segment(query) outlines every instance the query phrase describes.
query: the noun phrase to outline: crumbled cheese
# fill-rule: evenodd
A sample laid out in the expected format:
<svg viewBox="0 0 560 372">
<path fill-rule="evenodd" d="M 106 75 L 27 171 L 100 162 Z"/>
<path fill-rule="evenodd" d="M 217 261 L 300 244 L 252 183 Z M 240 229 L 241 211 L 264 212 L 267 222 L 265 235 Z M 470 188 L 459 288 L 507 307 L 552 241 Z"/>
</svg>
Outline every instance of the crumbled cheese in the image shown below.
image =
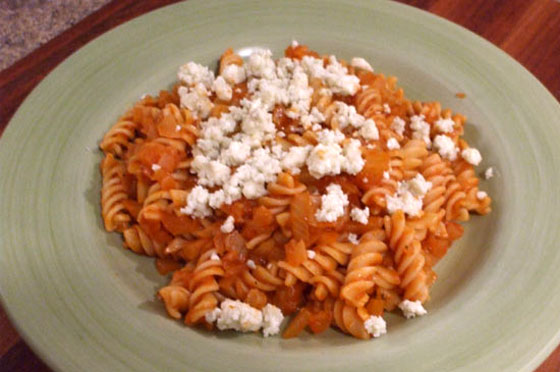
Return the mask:
<svg viewBox="0 0 560 372">
<path fill-rule="evenodd" d="M 207 322 L 211 323 L 215 322 L 218 329 L 223 330 L 232 329 L 237 331 L 246 332 L 257 331 L 262 327 L 263 321 L 263 316 L 262 312 L 254 308 L 249 305 L 238 300 L 225 299 L 221 304 L 220 308 L 218 308 L 206 313 L 205 317 Z"/>
<path fill-rule="evenodd" d="M 252 76 L 259 78 L 265 78 L 270 79 L 274 77 L 275 75 L 276 66 L 274 61 L 272 58 L 272 52 L 269 50 L 257 50 L 249 56 L 248 60 L 245 66 L 247 75 Z"/>
<path fill-rule="evenodd" d="M 284 157 L 281 161 L 281 165 L 284 170 L 288 170 L 292 175 L 296 175 L 300 173 L 300 169 L 305 163 L 312 146 L 292 146 Z"/>
<path fill-rule="evenodd" d="M 317 133 L 317 138 L 319 143 L 326 144 L 334 144 L 342 142 L 345 138 L 344 134 L 341 131 L 337 130 L 324 129 Z"/>
<path fill-rule="evenodd" d="M 180 67 L 177 76 L 180 81 L 190 87 L 194 86 L 198 84 L 202 84 L 206 89 L 210 89 L 213 83 L 214 79 L 214 73 L 208 69 L 208 67 L 198 64 L 194 62 L 188 62 L 188 63 Z"/>
<path fill-rule="evenodd" d="M 355 175 L 361 171 L 365 165 L 365 161 L 362 156 L 361 149 L 361 145 L 360 140 L 352 139 L 344 145 L 343 152 L 345 159 L 342 165 L 342 169 L 346 172 L 350 174 Z"/>
<path fill-rule="evenodd" d="M 209 194 L 208 203 L 208 204 L 211 208 L 216 209 L 226 202 L 226 196 L 224 190 L 221 189 Z M 230 203 L 234 200 L 228 199 L 229 203 Z"/>
<path fill-rule="evenodd" d="M 177 132 L 181 130 L 181 126 L 180 125 L 176 125 L 175 129 Z"/>
<path fill-rule="evenodd" d="M 309 172 L 312 176 L 318 179 L 327 175 L 336 175 L 341 173 L 342 166 L 345 161 L 345 158 L 342 154 L 342 148 L 337 144 L 331 144 L 327 145 L 320 143 L 314 147 L 310 152 L 306 162 Z"/>
<path fill-rule="evenodd" d="M 309 113 L 310 114 L 305 114 L 301 116 L 300 121 L 303 127 L 306 129 L 312 128 L 312 130 L 317 131 L 321 129 L 320 123 L 325 122 L 325 116 L 314 106 Z"/>
<path fill-rule="evenodd" d="M 410 123 L 410 127 L 412 131 L 412 138 L 417 139 L 422 139 L 426 143 L 428 147 L 431 145 L 430 134 L 430 125 L 423 119 L 425 119 L 424 115 L 415 115 L 410 118 L 411 122 Z"/>
<path fill-rule="evenodd" d="M 435 122 L 435 128 L 441 133 L 449 133 L 453 132 L 455 123 L 452 119 L 448 118 L 445 119 L 443 118 L 439 119 Z"/>
<path fill-rule="evenodd" d="M 228 216 L 227 218 L 221 226 L 221 228 L 220 228 L 223 233 L 231 233 L 234 229 L 235 228 L 234 221 L 234 217 L 232 216 Z"/>
<path fill-rule="evenodd" d="M 432 187 L 432 182 L 426 181 L 422 174 L 418 173 L 414 178 L 410 179 L 407 183 L 408 188 L 412 193 L 416 197 L 424 196 Z"/>
<path fill-rule="evenodd" d="M 152 171 L 156 172 L 161 169 L 161 166 L 158 164 L 152 164 L 151 168 L 152 170 Z"/>
<path fill-rule="evenodd" d="M 490 168 L 487 168 L 484 174 L 485 175 L 485 179 L 487 179 L 487 180 L 493 177 L 494 175 L 494 171 L 492 167 L 488 167 Z"/>
<path fill-rule="evenodd" d="M 180 99 L 180 106 L 190 110 L 194 117 L 200 118 L 204 119 L 208 117 L 213 106 L 213 104 L 208 97 L 208 93 L 205 88 L 202 84 L 197 84 L 193 90 L 183 86 L 179 87 L 178 92 Z"/>
<path fill-rule="evenodd" d="M 348 241 L 353 244 L 356 245 L 360 244 L 359 243 L 359 240 L 356 234 L 352 233 L 348 234 Z"/>
<path fill-rule="evenodd" d="M 479 165 L 482 160 L 482 157 L 479 151 L 475 148 L 466 148 L 461 152 L 461 156 L 469 163 L 475 166 Z"/>
<path fill-rule="evenodd" d="M 280 326 L 284 318 L 281 309 L 271 304 L 267 304 L 262 310 L 262 316 L 263 320 L 262 325 L 262 330 L 264 337 L 267 337 L 278 334 L 280 331 Z"/>
<path fill-rule="evenodd" d="M 210 257 L 210 260 L 216 261 L 220 261 L 221 260 L 218 254 L 216 253 L 212 253 Z"/>
<path fill-rule="evenodd" d="M 382 335 L 387 333 L 387 325 L 384 319 L 380 316 L 376 316 L 372 315 L 364 322 L 364 326 L 367 332 L 375 338 L 379 337 Z"/>
<path fill-rule="evenodd" d="M 209 193 L 207 189 L 201 186 L 195 186 L 190 192 L 187 198 L 187 205 L 179 210 L 183 214 L 190 215 L 194 217 L 202 218 L 210 216 L 212 212 L 208 206 Z"/>
<path fill-rule="evenodd" d="M 210 323 L 214 323 L 217 320 L 221 313 L 221 309 L 217 307 L 212 310 L 207 312 L 206 311 L 205 318 L 206 322 Z"/>
<path fill-rule="evenodd" d="M 312 259 L 311 260 L 315 258 L 316 256 L 316 252 L 312 250 L 307 250 L 307 255 L 308 259 Z"/>
<path fill-rule="evenodd" d="M 387 148 L 390 150 L 400 149 L 400 145 L 398 141 L 394 138 L 390 138 L 387 142 Z"/>
<path fill-rule="evenodd" d="M 451 138 L 445 135 L 437 135 L 434 139 L 434 147 L 439 153 L 441 157 L 453 161 L 457 158 L 458 149 L 455 144 Z"/>
<path fill-rule="evenodd" d="M 416 177 L 408 181 L 400 182 L 398 184 L 397 192 L 393 195 L 386 196 L 387 209 L 390 214 L 394 214 L 397 210 L 401 210 L 405 213 L 411 216 L 418 216 L 421 212 L 423 203 L 422 200 L 424 196 L 432 186 L 431 182 L 426 181 L 420 173 Z"/>
<path fill-rule="evenodd" d="M 358 114 L 355 107 L 351 105 L 347 105 L 346 103 L 339 101 L 334 102 L 336 112 L 333 117 L 332 120 L 337 123 L 340 129 L 345 129 L 348 125 L 359 129 L 365 123 L 365 119 L 362 115 Z"/>
<path fill-rule="evenodd" d="M 365 225 L 368 223 L 369 213 L 370 212 L 368 206 L 363 209 L 361 209 L 356 207 L 351 209 L 350 215 L 351 219 L 357 222 Z"/>
<path fill-rule="evenodd" d="M 251 154 L 251 147 L 249 143 L 240 141 L 231 141 L 228 146 L 228 147 L 223 150 L 220 155 L 220 160 L 225 164 L 231 166 L 237 166 L 243 163 L 248 159 Z"/>
<path fill-rule="evenodd" d="M 365 120 L 359 132 L 362 137 L 367 140 L 378 140 L 379 138 L 379 132 L 377 127 L 373 119 L 369 119 Z"/>
<path fill-rule="evenodd" d="M 304 56 L 301 62 L 301 65 L 306 73 L 312 78 L 316 78 L 321 79 L 334 94 L 349 95 L 354 95 L 359 88 L 360 87 L 359 80 L 355 75 L 348 74 L 348 70 L 338 62 L 335 56 L 330 56 L 328 65 L 325 68 L 323 60 L 309 56 Z"/>
<path fill-rule="evenodd" d="M 212 87 L 216 94 L 219 99 L 225 101 L 230 101 L 232 97 L 233 92 L 231 87 L 222 76 L 219 76 L 219 77 L 215 79 Z"/>
<path fill-rule="evenodd" d="M 390 180 L 390 175 L 389 171 L 384 171 L 383 174 L 383 178 L 388 180 L 389 178 Z"/>
<path fill-rule="evenodd" d="M 230 179 L 231 169 L 222 163 L 216 160 L 210 160 L 206 157 L 202 155 L 196 155 L 191 164 L 191 170 L 198 174 L 198 183 L 201 185 L 210 187 L 223 185 L 227 181 Z"/>
<path fill-rule="evenodd" d="M 478 191 L 476 194 L 477 199 L 481 200 L 485 199 L 488 195 L 485 191 Z"/>
<path fill-rule="evenodd" d="M 326 189 L 327 193 L 321 196 L 321 208 L 316 212 L 315 216 L 318 221 L 334 222 L 335 221 L 344 214 L 344 209 L 349 203 L 347 195 L 343 192 L 341 186 L 333 183 L 329 185 Z"/>
<path fill-rule="evenodd" d="M 391 109 L 389 105 L 390 104 L 384 103 L 383 105 L 384 113 L 389 114 L 391 113 Z"/>
<path fill-rule="evenodd" d="M 421 316 L 427 314 L 427 310 L 423 307 L 421 301 L 417 300 L 416 301 L 404 300 L 398 306 L 402 311 L 404 315 L 408 320 L 417 316 Z"/>
<path fill-rule="evenodd" d="M 355 68 L 355 69 L 359 69 L 373 72 L 373 68 L 372 67 L 364 58 L 359 57 L 355 57 L 351 59 L 351 66 Z"/>
<path fill-rule="evenodd" d="M 246 80 L 246 76 L 245 69 L 242 67 L 234 64 L 230 64 L 223 69 L 221 75 L 229 84 L 233 85 L 238 84 Z"/>
<path fill-rule="evenodd" d="M 252 270 L 256 269 L 256 265 L 254 261 L 250 259 L 248 260 L 247 260 L 246 264 L 248 268 Z"/>
<path fill-rule="evenodd" d="M 390 128 L 398 134 L 398 135 L 403 136 L 403 135 L 405 128 L 405 121 L 401 118 L 397 116 L 397 117 L 394 118 L 391 124 Z"/>
</svg>

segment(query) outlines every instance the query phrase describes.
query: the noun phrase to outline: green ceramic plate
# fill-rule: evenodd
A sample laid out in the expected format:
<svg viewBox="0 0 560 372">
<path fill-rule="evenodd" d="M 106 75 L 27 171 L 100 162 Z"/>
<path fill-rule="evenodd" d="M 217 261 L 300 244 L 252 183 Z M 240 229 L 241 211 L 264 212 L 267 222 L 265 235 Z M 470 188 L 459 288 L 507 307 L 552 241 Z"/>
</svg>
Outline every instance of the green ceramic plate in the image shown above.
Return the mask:
<svg viewBox="0 0 560 372">
<path fill-rule="evenodd" d="M 55 69 L 29 96 L 13 118 L 0 143 L 0 284 L 3 303 L 25 339 L 51 367 L 59 371 L 298 370 L 398 371 L 493 370 L 532 370 L 555 348 L 560 336 L 560 298 L 559 199 L 557 195 L 560 164 L 560 105 L 532 75 L 496 47 L 454 24 L 413 8 L 389 2 L 365 1 L 189 1 L 139 17 L 91 42 Z M 213 65 L 224 48 L 270 47 L 278 54 L 294 38 L 319 51 L 343 57 L 362 56 L 371 61 L 376 70 L 398 76 L 409 97 L 431 99 L 468 116 L 467 138 L 484 153 L 481 170 L 493 165 L 498 176 L 481 184 L 494 199 L 492 215 L 472 218 L 465 234 L 438 268 L 440 278 L 434 288 L 427 316 L 407 322 L 396 316 L 389 318 L 389 334 L 379 339 L 364 342 L 330 331 L 318 337 L 305 336 L 294 340 L 228 333 L 214 334 L 188 328 L 168 318 L 153 294 L 165 280 L 157 274 L 152 261 L 123 250 L 119 235 L 105 233 L 101 224 L 99 200 L 100 184 L 98 142 L 120 114 L 145 92 L 154 93 L 173 82 L 178 65 L 190 60 Z M 466 92 L 467 99 L 454 98 L 456 92 Z"/>
</svg>

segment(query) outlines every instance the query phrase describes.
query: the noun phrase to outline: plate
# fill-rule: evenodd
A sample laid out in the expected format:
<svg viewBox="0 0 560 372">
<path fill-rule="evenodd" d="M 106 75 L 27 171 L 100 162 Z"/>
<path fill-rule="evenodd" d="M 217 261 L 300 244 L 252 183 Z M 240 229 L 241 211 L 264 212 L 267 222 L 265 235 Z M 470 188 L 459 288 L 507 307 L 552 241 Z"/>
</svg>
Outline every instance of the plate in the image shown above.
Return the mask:
<svg viewBox="0 0 560 372">
<path fill-rule="evenodd" d="M 3 303 L 24 338 L 50 366 L 59 371 L 249 370 L 379 370 L 388 371 L 501 370 L 533 370 L 559 343 L 560 268 L 560 200 L 557 196 L 560 164 L 560 105 L 532 75 L 496 47 L 456 25 L 419 10 L 391 2 L 365 1 L 189 1 L 141 16 L 101 36 L 71 56 L 38 85 L 14 116 L 0 141 L 0 283 Z M 498 175 L 480 186 L 494 198 L 492 214 L 471 219 L 466 234 L 437 268 L 440 278 L 434 287 L 427 316 L 410 321 L 389 317 L 389 334 L 369 342 L 359 341 L 332 330 L 317 337 L 307 335 L 293 340 L 229 333 L 216 334 L 189 328 L 167 317 L 163 307 L 153 294 L 166 279 L 157 274 L 151 258 L 139 257 L 123 249 L 119 235 L 104 232 L 100 216 L 99 141 L 121 113 L 144 93 L 155 93 L 173 83 L 177 67 L 189 60 L 215 65 L 219 55 L 228 47 L 241 51 L 257 47 L 269 47 L 278 55 L 293 38 L 322 53 L 331 53 L 344 58 L 363 56 L 379 71 L 396 76 L 410 98 L 440 101 L 446 107 L 468 115 L 467 139 L 485 155 L 480 171 L 491 165 Z M 456 99 L 456 92 L 466 93 L 466 99 Z"/>
</svg>

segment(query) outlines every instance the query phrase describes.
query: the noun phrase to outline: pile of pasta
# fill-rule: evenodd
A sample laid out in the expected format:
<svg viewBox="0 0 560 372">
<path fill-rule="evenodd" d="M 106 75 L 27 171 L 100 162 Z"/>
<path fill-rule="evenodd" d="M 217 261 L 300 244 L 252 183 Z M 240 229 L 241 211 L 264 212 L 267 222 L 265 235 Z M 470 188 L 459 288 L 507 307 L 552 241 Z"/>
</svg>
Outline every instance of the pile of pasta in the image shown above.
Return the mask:
<svg viewBox="0 0 560 372">
<path fill-rule="evenodd" d="M 310 80 L 314 91 L 311 104 L 325 115 L 327 125 L 335 100 L 354 106 L 359 114 L 374 120 L 379 132 L 379 140 L 364 141 L 361 150 L 365 165 L 357 175 L 344 174 L 314 179 L 304 167 L 299 175 L 281 172 L 275 181 L 267 184 L 267 195 L 253 200 L 242 198 L 213 211 L 213 216 L 198 218 L 181 213 L 190 191 L 197 183 L 197 177 L 190 172 L 192 149 L 199 135 L 200 120 L 180 104 L 177 86 L 154 97 L 145 96 L 120 118 L 99 144 L 104 153 L 101 168 L 103 182 L 101 194 L 102 214 L 107 231 L 122 232 L 125 247 L 138 254 L 155 257 L 160 274 L 172 274 L 169 284 L 157 292 L 170 316 L 184 321 L 188 325 L 202 325 L 210 329 L 215 326 L 204 317 L 226 299 L 240 300 L 258 310 L 271 303 L 281 309 L 284 316 L 293 315 L 282 336 L 294 337 L 304 330 L 320 333 L 332 326 L 357 338 L 366 339 L 371 337 L 363 325 L 367 319 L 393 310 L 404 300 L 426 302 L 437 275 L 432 269 L 464 231 L 459 222 L 468 220 L 471 211 L 483 215 L 490 211 L 490 197 L 480 197 L 479 180 L 472 165 L 459 156 L 453 161 L 443 158 L 422 140 L 412 138 L 410 128 L 399 134 L 390 125 L 396 116 L 408 123 L 413 115 L 422 115 L 432 128 L 429 136 L 434 137 L 433 123 L 440 118 L 453 119 L 454 127 L 448 135 L 460 150 L 469 147 L 462 137 L 466 118 L 441 107 L 439 102 L 414 102 L 407 99 L 394 77 L 355 68 L 343 61 L 343 65 L 360 80 L 360 88 L 355 95 L 342 97 L 318 95 L 322 83 Z M 387 197 L 396 193 L 400 183 L 421 174 L 432 186 L 423 198 L 422 210 L 418 216 L 410 217 L 400 210 L 390 214 L 387 209 Z M 339 185 L 350 200 L 344 215 L 333 222 L 318 221 L 316 217 L 326 187 L 334 183 Z M 287 134 L 276 141 L 284 147 L 317 143 L 316 132 L 288 129 L 299 125 L 276 107 L 273 116 L 274 123 Z M 225 102 L 212 95 L 211 117 L 218 117 L 240 102 L 248 93 L 245 81 L 237 85 L 229 102 Z M 320 56 L 303 45 L 286 48 L 285 57 L 300 59 L 305 55 Z M 369 207 L 367 223 L 358 223 L 349 217 L 352 206 Z M 220 59 L 220 69 L 229 64 L 243 65 L 243 60 L 229 50 Z M 230 215 L 235 222 L 233 231 L 225 233 L 221 227 Z M 388 150 L 386 143 L 391 137 L 399 140 L 400 148 Z"/>
</svg>

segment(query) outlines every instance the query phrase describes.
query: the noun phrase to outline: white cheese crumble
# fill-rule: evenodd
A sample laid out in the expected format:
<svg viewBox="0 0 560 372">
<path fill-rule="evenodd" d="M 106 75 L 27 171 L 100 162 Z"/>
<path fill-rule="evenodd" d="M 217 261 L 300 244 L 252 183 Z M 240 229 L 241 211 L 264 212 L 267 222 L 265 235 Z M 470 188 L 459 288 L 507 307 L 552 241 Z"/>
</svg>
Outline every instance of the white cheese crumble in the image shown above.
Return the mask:
<svg viewBox="0 0 560 372">
<path fill-rule="evenodd" d="M 441 157 L 452 161 L 456 160 L 458 151 L 458 149 L 455 144 L 451 138 L 445 135 L 437 135 L 434 139 L 434 147 L 439 153 Z"/>
<path fill-rule="evenodd" d="M 307 255 L 308 259 L 312 259 L 311 260 L 315 258 L 316 256 L 316 252 L 313 250 L 307 250 Z"/>
<path fill-rule="evenodd" d="M 417 174 L 414 178 L 408 181 L 402 181 L 398 183 L 397 192 L 393 195 L 386 196 L 387 209 L 390 214 L 394 214 L 397 210 L 401 210 L 410 216 L 418 216 L 421 212 L 423 203 L 422 200 L 424 196 L 432 186 L 431 182 L 427 182 L 421 174 Z"/>
<path fill-rule="evenodd" d="M 379 138 L 379 132 L 375 122 L 373 119 L 369 119 L 365 120 L 359 132 L 362 137 L 367 140 L 378 140 Z"/>
<path fill-rule="evenodd" d="M 351 209 L 350 215 L 351 219 L 357 222 L 365 225 L 368 223 L 369 213 L 370 212 L 368 206 L 363 209 L 361 209 L 356 207 Z"/>
<path fill-rule="evenodd" d="M 213 105 L 208 96 L 209 94 L 204 85 L 198 83 L 194 88 L 190 89 L 186 87 L 182 86 L 178 88 L 178 94 L 180 98 L 180 105 L 190 110 L 194 117 L 199 118 L 206 119 L 209 115 Z"/>
<path fill-rule="evenodd" d="M 301 64 L 305 72 L 313 78 L 321 79 L 333 93 L 344 95 L 354 95 L 359 88 L 360 87 L 359 80 L 356 76 L 348 74 L 348 70 L 337 61 L 336 57 L 331 55 L 328 62 L 327 66 L 325 67 L 322 59 L 315 58 L 310 56 L 303 57 Z"/>
<path fill-rule="evenodd" d="M 352 139 L 344 145 L 343 151 L 344 157 L 344 161 L 342 165 L 342 169 L 346 172 L 350 174 L 355 175 L 361 171 L 365 165 L 365 161 L 362 157 L 361 148 L 361 141 L 354 139 Z"/>
<path fill-rule="evenodd" d="M 305 114 L 300 117 L 300 121 L 304 129 L 312 128 L 313 131 L 318 131 L 322 128 L 320 123 L 324 123 L 326 119 L 324 115 L 314 106 L 309 113 L 310 114 Z"/>
<path fill-rule="evenodd" d="M 158 164 L 152 164 L 151 168 L 152 170 L 152 171 L 156 172 L 161 169 L 161 166 Z"/>
<path fill-rule="evenodd" d="M 178 133 L 181 129 L 181 126 L 180 125 L 176 125 L 175 129 Z"/>
<path fill-rule="evenodd" d="M 379 337 L 382 335 L 387 333 L 387 325 L 384 319 L 380 316 L 376 316 L 372 315 L 364 322 L 364 326 L 367 332 L 375 338 Z"/>
<path fill-rule="evenodd" d="M 233 92 L 231 87 L 222 76 L 218 76 L 214 81 L 212 87 L 216 94 L 219 99 L 225 101 L 230 101 L 232 97 Z"/>
<path fill-rule="evenodd" d="M 324 129 L 317 133 L 317 138 L 318 142 L 327 145 L 332 144 L 336 144 L 342 142 L 345 138 L 344 134 L 341 131 L 337 130 Z"/>
<path fill-rule="evenodd" d="M 350 233 L 349 235 L 348 233 L 348 238 L 347 238 L 349 242 L 355 245 L 357 245 L 359 244 L 359 240 L 356 234 L 352 233 Z"/>
<path fill-rule="evenodd" d="M 188 86 L 194 86 L 198 84 L 202 84 L 206 89 L 210 89 L 213 83 L 214 79 L 214 73 L 208 69 L 208 67 L 198 64 L 194 62 L 189 62 L 180 67 L 177 76 L 180 81 Z"/>
<path fill-rule="evenodd" d="M 490 168 L 487 168 L 484 174 L 485 175 L 485 179 L 487 179 L 487 180 L 493 177 L 494 175 L 494 171 L 492 167 L 488 167 Z"/>
<path fill-rule="evenodd" d="M 232 216 L 228 216 L 227 218 L 221 226 L 220 229 L 223 233 L 231 233 L 234 229 L 235 228 L 234 221 L 234 217 Z"/>
<path fill-rule="evenodd" d="M 246 80 L 246 76 L 245 69 L 242 67 L 234 64 L 230 64 L 223 69 L 221 75 L 229 84 L 233 85 L 238 84 Z"/>
<path fill-rule="evenodd" d="M 345 207 L 349 204 L 348 197 L 342 190 L 341 186 L 333 183 L 329 185 L 326 189 L 327 193 L 321 196 L 321 208 L 316 212 L 315 216 L 318 221 L 334 222 L 335 221 L 344 214 Z"/>
<path fill-rule="evenodd" d="M 396 133 L 401 136 L 403 136 L 404 131 L 406 122 L 401 118 L 397 116 L 397 117 L 394 118 L 390 126 L 391 129 Z"/>
<path fill-rule="evenodd" d="M 425 119 L 424 115 L 415 115 L 410 118 L 411 122 L 410 123 L 410 128 L 413 132 L 412 133 L 412 139 L 420 139 L 424 141 L 428 147 L 431 145 L 430 132 L 430 125 L 423 119 Z"/>
<path fill-rule="evenodd" d="M 262 310 L 263 320 L 262 326 L 262 330 L 264 337 L 267 337 L 278 334 L 280 331 L 280 326 L 284 318 L 281 309 L 271 304 L 267 304 Z"/>
<path fill-rule="evenodd" d="M 484 199 L 489 195 L 484 191 L 478 191 L 476 194 L 477 199 L 480 200 Z"/>
<path fill-rule="evenodd" d="M 479 151 L 475 148 L 466 148 L 461 152 L 461 156 L 469 163 L 475 166 L 479 165 L 482 160 L 482 157 Z"/>
<path fill-rule="evenodd" d="M 250 259 L 248 260 L 247 260 L 246 264 L 248 268 L 252 270 L 256 269 L 256 265 L 254 261 Z"/>
<path fill-rule="evenodd" d="M 206 313 L 205 318 L 207 322 L 211 323 L 215 322 L 218 329 L 223 330 L 231 329 L 243 332 L 253 332 L 257 331 L 262 327 L 263 321 L 263 316 L 262 312 L 254 308 L 249 305 L 238 300 L 225 299 L 222 303 L 220 307 Z"/>
<path fill-rule="evenodd" d="M 312 146 L 292 146 L 288 151 L 281 161 L 281 165 L 283 169 L 289 171 L 292 175 L 296 175 L 300 173 L 300 169 L 305 163 Z"/>
<path fill-rule="evenodd" d="M 364 58 L 359 57 L 355 57 L 351 59 L 351 66 L 355 68 L 355 69 L 359 69 L 367 71 L 373 72 L 373 68 L 372 67 Z"/>
<path fill-rule="evenodd" d="M 198 182 L 200 185 L 212 187 L 222 185 L 230 179 L 231 169 L 226 165 L 216 160 L 210 160 L 206 157 L 202 155 L 196 155 L 191 164 L 191 170 L 198 174 Z"/>
<path fill-rule="evenodd" d="M 417 300 L 418 301 L 403 300 L 398 306 L 402 311 L 404 315 L 408 320 L 417 316 L 421 316 L 427 314 L 427 310 L 423 307 L 421 301 Z"/>
<path fill-rule="evenodd" d="M 241 164 L 247 160 L 251 154 L 251 147 L 249 143 L 240 141 L 231 141 L 225 149 L 221 151 L 220 156 L 220 160 L 225 164 L 231 166 L 237 166 Z"/>
<path fill-rule="evenodd" d="M 398 141 L 394 138 L 390 138 L 387 142 L 387 144 L 386 144 L 388 149 L 391 150 L 399 149 L 400 147 L 400 145 Z"/>
<path fill-rule="evenodd" d="M 341 173 L 343 163 L 346 160 L 342 154 L 342 148 L 337 144 L 331 144 L 327 145 L 320 143 L 311 150 L 306 162 L 310 174 L 317 179 L 327 175 L 336 175 Z"/>
<path fill-rule="evenodd" d="M 418 173 L 416 176 L 408 181 L 408 186 L 409 190 L 413 193 L 413 195 L 418 197 L 420 196 L 424 196 L 431 188 L 432 187 L 432 183 L 428 181 L 426 181 L 422 174 Z"/>
<path fill-rule="evenodd" d="M 212 253 L 210 259 L 211 260 L 215 261 L 219 261 L 221 260 L 218 254 L 216 253 Z"/>
<path fill-rule="evenodd" d="M 452 119 L 448 118 L 444 119 L 445 118 L 439 118 L 435 123 L 435 128 L 441 133 L 449 133 L 453 132 L 455 123 Z"/>
<path fill-rule="evenodd" d="M 391 109 L 389 105 L 390 104 L 384 103 L 383 106 L 384 113 L 389 114 L 391 113 Z"/>
<path fill-rule="evenodd" d="M 211 209 L 208 207 L 209 193 L 207 189 L 201 186 L 195 186 L 190 192 L 187 198 L 187 206 L 180 208 L 180 213 L 191 215 L 195 217 L 202 218 L 210 216 L 212 213 Z"/>
<path fill-rule="evenodd" d="M 218 330 L 226 330 L 230 329 L 243 332 L 256 332 L 262 328 L 264 337 L 268 337 L 279 333 L 281 324 L 284 318 L 283 314 L 279 308 L 268 303 L 261 311 L 249 305 L 238 300 L 225 299 L 220 306 L 210 311 L 205 314 L 205 320 L 209 323 L 216 323 Z"/>
<path fill-rule="evenodd" d="M 387 179 L 386 180 L 390 179 L 390 175 L 389 171 L 384 171 L 383 174 L 383 179 Z"/>
</svg>

